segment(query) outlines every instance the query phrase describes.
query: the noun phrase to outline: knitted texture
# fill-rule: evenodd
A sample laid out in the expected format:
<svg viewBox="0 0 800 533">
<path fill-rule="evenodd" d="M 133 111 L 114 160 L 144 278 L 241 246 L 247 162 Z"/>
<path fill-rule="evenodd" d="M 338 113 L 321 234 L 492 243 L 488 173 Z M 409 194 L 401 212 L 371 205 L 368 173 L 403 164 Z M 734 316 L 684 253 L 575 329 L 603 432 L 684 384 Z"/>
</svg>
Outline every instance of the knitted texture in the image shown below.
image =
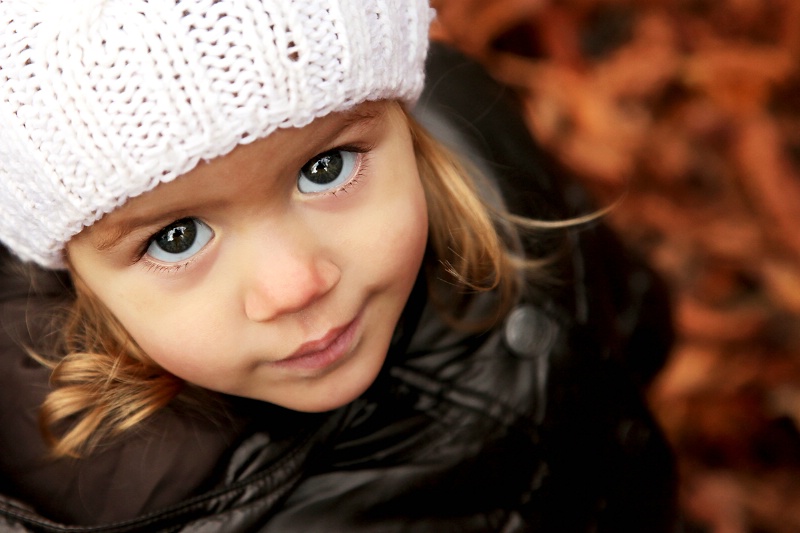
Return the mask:
<svg viewBox="0 0 800 533">
<path fill-rule="evenodd" d="M 368 100 L 396 99 L 412 104 L 421 92 L 429 22 L 433 14 L 425 0 L 1 0 L 0 11 L 0 240 L 20 257 L 50 268 L 63 268 L 63 248 L 71 237 L 127 201 L 192 169 L 200 161 L 224 155 L 238 145 L 266 136 L 278 128 L 305 126 L 314 119 Z"/>
</svg>

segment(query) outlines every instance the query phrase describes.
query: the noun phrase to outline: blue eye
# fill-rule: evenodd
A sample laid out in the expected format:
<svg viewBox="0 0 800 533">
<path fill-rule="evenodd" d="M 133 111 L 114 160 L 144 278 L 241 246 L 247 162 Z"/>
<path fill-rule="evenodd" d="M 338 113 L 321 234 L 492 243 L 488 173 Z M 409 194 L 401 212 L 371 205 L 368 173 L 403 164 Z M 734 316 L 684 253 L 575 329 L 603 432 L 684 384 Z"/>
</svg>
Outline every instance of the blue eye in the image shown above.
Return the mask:
<svg viewBox="0 0 800 533">
<path fill-rule="evenodd" d="M 328 191 L 332 189 L 336 189 L 346 184 L 351 177 L 358 161 L 358 153 L 339 149 L 334 149 L 315 156 L 304 165 L 299 172 L 297 186 L 301 193 L 312 193 Z"/>
<path fill-rule="evenodd" d="M 213 232 L 210 227 L 198 219 L 194 218 L 186 218 L 174 222 L 164 228 L 154 235 L 150 241 L 146 253 L 156 260 L 168 263 L 180 262 L 193 256 L 203 248 L 213 237 Z"/>
</svg>

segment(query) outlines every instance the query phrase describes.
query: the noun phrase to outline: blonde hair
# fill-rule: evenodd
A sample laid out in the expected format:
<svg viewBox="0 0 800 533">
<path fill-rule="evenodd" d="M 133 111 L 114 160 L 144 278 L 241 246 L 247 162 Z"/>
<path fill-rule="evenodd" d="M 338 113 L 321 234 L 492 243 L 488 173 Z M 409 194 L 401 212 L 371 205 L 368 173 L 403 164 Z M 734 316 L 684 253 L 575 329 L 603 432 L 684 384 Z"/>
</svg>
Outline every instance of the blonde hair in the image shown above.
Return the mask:
<svg viewBox="0 0 800 533">
<path fill-rule="evenodd" d="M 476 185 L 457 158 L 408 116 L 419 171 L 428 204 L 429 220 L 429 241 L 425 264 L 430 300 L 450 323 L 470 329 L 489 328 L 503 317 L 513 304 L 522 283 L 522 271 L 541 267 L 542 260 L 524 260 L 515 236 L 515 227 L 520 224 L 536 228 L 537 224 L 514 217 L 483 200 Z M 93 294 L 74 271 L 75 300 L 63 324 L 59 352 L 64 356 L 52 358 L 36 357 L 52 368 L 52 389 L 39 412 L 41 426 L 55 456 L 77 456 L 89 452 L 106 439 L 123 433 L 171 403 L 187 386 L 182 380 L 164 370 L 147 356 L 108 309 Z M 474 295 L 489 291 L 496 295 L 493 310 L 476 320 L 467 321 L 457 310 L 467 309 Z"/>
<path fill-rule="evenodd" d="M 52 369 L 51 382 L 53 389 L 46 398 L 39 412 L 40 426 L 54 456 L 79 456 L 81 452 L 93 450 L 99 443 L 134 426 L 170 403 L 184 389 L 183 381 L 162 369 L 145 354 L 105 305 L 94 295 L 73 271 L 75 298 L 70 309 L 64 314 L 57 353 L 67 354 L 61 357 L 45 358 L 38 354 L 34 357 Z"/>
</svg>

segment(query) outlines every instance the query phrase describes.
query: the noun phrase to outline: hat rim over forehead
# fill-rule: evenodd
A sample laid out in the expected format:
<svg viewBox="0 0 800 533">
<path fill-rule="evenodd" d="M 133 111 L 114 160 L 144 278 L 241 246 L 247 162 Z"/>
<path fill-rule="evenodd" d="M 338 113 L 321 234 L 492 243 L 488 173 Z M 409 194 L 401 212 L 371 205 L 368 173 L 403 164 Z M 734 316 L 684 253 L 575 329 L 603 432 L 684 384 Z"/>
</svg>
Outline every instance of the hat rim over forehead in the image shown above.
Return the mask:
<svg viewBox="0 0 800 533">
<path fill-rule="evenodd" d="M 267 136 L 278 128 L 301 127 L 317 118 L 371 100 L 394 99 L 410 104 L 418 98 L 423 84 L 428 25 L 433 14 L 426 0 L 244 0 L 152 2 L 129 0 L 39 0 L 5 0 L 0 3 L 0 21 L 5 28 L 0 37 L 0 240 L 21 258 L 51 268 L 63 268 L 63 249 L 69 239 L 130 199 L 188 172 L 200 162 L 224 155 L 237 146 Z"/>
</svg>

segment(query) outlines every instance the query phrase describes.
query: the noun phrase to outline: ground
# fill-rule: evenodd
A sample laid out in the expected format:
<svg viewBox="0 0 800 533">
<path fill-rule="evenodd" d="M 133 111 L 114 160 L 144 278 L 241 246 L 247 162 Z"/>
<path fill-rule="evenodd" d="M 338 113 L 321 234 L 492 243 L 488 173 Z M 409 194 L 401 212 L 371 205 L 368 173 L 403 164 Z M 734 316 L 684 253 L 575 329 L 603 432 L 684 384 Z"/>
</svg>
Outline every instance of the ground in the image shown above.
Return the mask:
<svg viewBox="0 0 800 533">
<path fill-rule="evenodd" d="M 672 292 L 679 339 L 667 364 L 650 388 L 648 401 L 674 447 L 679 461 L 682 510 L 694 530 L 715 533 L 779 533 L 800 531 L 800 225 L 800 1 L 782 0 L 440 0 L 432 35 L 453 44 L 484 63 L 497 78 L 513 86 L 524 101 L 526 118 L 535 137 L 585 183 L 601 206 L 625 198 L 608 216 L 609 224 L 667 280 Z"/>
</svg>

